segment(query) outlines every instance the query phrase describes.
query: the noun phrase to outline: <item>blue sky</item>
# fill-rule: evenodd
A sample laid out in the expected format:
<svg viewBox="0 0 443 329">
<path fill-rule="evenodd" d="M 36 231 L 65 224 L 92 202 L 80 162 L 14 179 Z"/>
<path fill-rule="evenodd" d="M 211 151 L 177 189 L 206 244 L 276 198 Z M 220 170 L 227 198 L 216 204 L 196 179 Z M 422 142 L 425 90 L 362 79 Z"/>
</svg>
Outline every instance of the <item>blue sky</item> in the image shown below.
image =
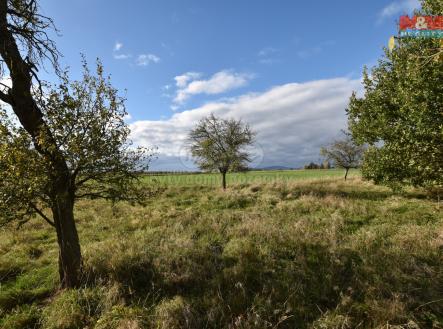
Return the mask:
<svg viewBox="0 0 443 329">
<path fill-rule="evenodd" d="M 97 56 L 102 60 L 115 86 L 122 90 L 126 89 L 127 104 L 134 141 L 141 145 L 159 147 L 159 160 L 154 164 L 153 169 L 189 169 L 189 164 L 183 164 L 183 142 L 190 127 L 204 115 L 213 112 L 221 116 L 237 117 L 249 122 L 258 131 L 258 146 L 261 157 L 259 166 L 276 165 L 299 166 L 311 160 L 318 160 L 318 147 L 332 139 L 345 124 L 344 110 L 351 91 L 360 89 L 359 81 L 363 65 L 373 65 L 380 56 L 390 36 L 396 33 L 396 22 L 401 14 L 409 14 L 419 5 L 416 0 L 333 1 L 257 0 L 227 0 L 185 1 L 173 0 L 143 1 L 85 0 L 67 1 L 41 0 L 42 13 L 53 18 L 62 35 L 56 39 L 60 51 L 64 54 L 62 64 L 70 67 L 72 78 L 79 78 L 80 53 L 84 53 L 91 64 Z"/>
</svg>

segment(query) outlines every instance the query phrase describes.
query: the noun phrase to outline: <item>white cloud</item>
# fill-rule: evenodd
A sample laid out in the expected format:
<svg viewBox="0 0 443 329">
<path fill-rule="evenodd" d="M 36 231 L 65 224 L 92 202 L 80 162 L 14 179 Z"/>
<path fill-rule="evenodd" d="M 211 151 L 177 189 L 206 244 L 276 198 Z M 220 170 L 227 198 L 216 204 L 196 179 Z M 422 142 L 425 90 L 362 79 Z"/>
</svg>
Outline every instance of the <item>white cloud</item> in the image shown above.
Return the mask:
<svg viewBox="0 0 443 329">
<path fill-rule="evenodd" d="M 378 16 L 379 16 L 378 22 L 380 23 L 383 19 L 389 18 L 397 15 L 406 14 L 410 14 L 412 13 L 414 9 L 420 8 L 420 4 L 419 0 L 400 0 L 391 3 L 385 7 L 381 10 Z"/>
<path fill-rule="evenodd" d="M 176 84 L 178 88 L 176 96 L 173 101 L 177 104 L 183 104 L 190 96 L 200 94 L 206 94 L 211 95 L 223 93 L 233 89 L 245 86 L 253 77 L 251 74 L 239 73 L 227 70 L 223 70 L 214 74 L 213 76 L 206 80 L 197 80 L 201 75 L 200 73 L 190 72 L 175 77 Z"/>
<path fill-rule="evenodd" d="M 140 54 L 137 58 L 136 63 L 137 65 L 142 66 L 146 66 L 150 64 L 151 63 L 156 63 L 160 62 L 160 58 L 157 56 L 153 54 Z"/>
<path fill-rule="evenodd" d="M 347 78 L 336 78 L 338 79 L 321 80 L 302 83 L 291 83 L 275 87 L 262 93 L 253 93 L 222 101 L 209 103 L 200 107 L 175 114 L 169 119 L 154 121 L 136 121 L 131 124 L 131 137 L 135 143 L 139 145 L 150 146 L 154 145 L 159 147 L 159 162 L 153 164 L 153 169 L 171 169 L 181 170 L 188 169 L 181 164 L 180 157 L 189 130 L 203 117 L 213 113 L 224 118 L 233 117 L 248 122 L 257 133 L 257 141 L 263 149 L 264 159 L 262 166 L 277 165 L 284 165 L 292 167 L 301 166 L 306 163 L 319 158 L 319 147 L 328 143 L 346 126 L 345 110 L 350 95 L 353 90 L 360 90 L 361 86 L 360 80 L 354 80 Z"/>
<path fill-rule="evenodd" d="M 131 54 L 124 53 L 120 53 L 120 49 L 121 51 L 123 47 L 123 43 L 117 41 L 114 46 L 113 53 L 113 55 L 114 59 L 119 60 L 123 60 L 127 59 L 131 57 Z"/>
<path fill-rule="evenodd" d="M 200 78 L 202 74 L 197 72 L 188 72 L 184 74 L 179 76 L 177 76 L 173 79 L 176 81 L 176 86 L 179 88 L 185 88 L 190 81 Z"/>
<path fill-rule="evenodd" d="M 129 54 L 114 54 L 114 59 L 121 60 L 127 59 L 131 57 L 131 55 Z"/>
<path fill-rule="evenodd" d="M 123 43 L 117 41 L 114 46 L 114 51 L 118 51 L 123 47 Z"/>
<path fill-rule="evenodd" d="M 153 54 L 148 53 L 148 54 L 139 54 L 135 60 L 136 65 L 141 66 L 146 66 L 150 64 L 151 63 L 156 63 L 160 62 L 160 57 L 157 56 Z M 114 46 L 113 53 L 113 55 L 114 59 L 119 60 L 125 60 L 132 57 L 133 56 L 129 53 L 122 53 L 121 51 L 123 47 L 123 43 L 117 41 Z"/>
</svg>

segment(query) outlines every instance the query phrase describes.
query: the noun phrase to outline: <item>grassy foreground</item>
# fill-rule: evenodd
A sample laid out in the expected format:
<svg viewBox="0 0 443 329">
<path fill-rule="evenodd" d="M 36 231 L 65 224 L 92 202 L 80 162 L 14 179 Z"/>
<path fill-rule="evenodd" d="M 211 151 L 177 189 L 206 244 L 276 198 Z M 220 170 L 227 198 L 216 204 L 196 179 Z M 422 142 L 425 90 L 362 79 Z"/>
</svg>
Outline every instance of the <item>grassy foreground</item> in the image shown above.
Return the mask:
<svg viewBox="0 0 443 329">
<path fill-rule="evenodd" d="M 415 190 L 398 195 L 354 177 L 346 182 L 337 178 L 234 184 L 225 192 L 216 187 L 173 184 L 149 201 L 148 207 L 132 206 L 125 203 L 111 207 L 107 202 L 89 201 L 78 204 L 76 212 L 85 264 L 85 284 L 81 290 L 57 291 L 57 253 L 55 233 L 41 220 L 35 219 L 18 231 L 8 227 L 0 230 L 0 328 L 7 328 L 235 328 L 443 328 L 443 213 L 437 204 Z"/>
</svg>

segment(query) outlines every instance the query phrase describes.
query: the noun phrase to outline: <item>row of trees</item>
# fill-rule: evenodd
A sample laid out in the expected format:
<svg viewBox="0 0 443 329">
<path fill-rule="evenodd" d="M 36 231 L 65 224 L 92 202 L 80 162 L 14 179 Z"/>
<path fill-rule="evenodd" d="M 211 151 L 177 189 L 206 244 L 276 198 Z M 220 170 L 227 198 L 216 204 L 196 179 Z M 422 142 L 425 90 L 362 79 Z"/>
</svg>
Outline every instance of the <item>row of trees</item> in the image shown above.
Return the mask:
<svg viewBox="0 0 443 329">
<path fill-rule="evenodd" d="M 113 201 L 126 200 L 142 203 L 146 196 L 138 187 L 138 171 L 146 168 L 152 155 L 151 150 L 131 148 L 128 139 L 129 129 L 123 119 L 126 114 L 124 102 L 103 72 L 102 64 L 98 62 L 94 73 L 90 72 L 85 61 L 83 67 L 83 78 L 79 81 L 70 81 L 68 74 L 59 69 L 57 48 L 48 36 L 53 25 L 52 20 L 40 14 L 36 0 L 0 0 L 0 77 L 10 76 L 11 84 L 0 84 L 0 101 L 9 105 L 18 121 L 11 118 L 6 109 L 0 109 L 0 219 L 3 224 L 13 220 L 25 221 L 37 214 L 54 227 L 59 247 L 59 266 L 61 287 L 77 287 L 80 283 L 82 268 L 81 250 L 74 217 L 74 203 L 81 198 L 103 198 Z M 365 71 L 364 80 L 365 93 L 363 97 L 352 96 L 347 110 L 351 135 L 323 149 L 322 155 L 347 170 L 358 164 L 357 160 L 363 151 L 362 145 L 367 145 L 362 170 L 364 177 L 385 184 L 410 184 L 432 188 L 441 189 L 443 182 L 443 75 L 442 48 L 436 40 L 409 39 L 401 41 L 392 52 L 388 52 L 370 74 Z M 227 171 L 245 168 L 251 157 L 243 148 L 253 143 L 255 135 L 248 125 L 236 120 L 225 120 L 210 116 L 199 122 L 189 135 L 190 151 L 202 169 L 220 171 L 225 189 Z M 43 63 L 49 63 L 60 78 L 59 85 L 49 85 L 39 80 L 38 69 L 43 67 Z M 424 12 L 430 14 L 443 14 L 442 2 L 424 0 L 422 4 Z"/>
</svg>

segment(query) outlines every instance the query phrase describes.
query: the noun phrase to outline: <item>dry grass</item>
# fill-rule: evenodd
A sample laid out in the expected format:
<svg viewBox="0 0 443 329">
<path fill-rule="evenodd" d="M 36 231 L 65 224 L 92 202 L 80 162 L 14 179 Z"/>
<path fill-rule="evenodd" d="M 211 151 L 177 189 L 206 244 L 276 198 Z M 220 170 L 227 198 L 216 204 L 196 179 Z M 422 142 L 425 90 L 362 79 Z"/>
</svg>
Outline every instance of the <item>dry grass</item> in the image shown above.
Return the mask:
<svg viewBox="0 0 443 329">
<path fill-rule="evenodd" d="M 57 251 L 54 232 L 37 218 L 18 232 L 9 227 L 0 232 L 0 326 L 6 328 L 298 328 L 443 328 L 443 215 L 436 203 L 418 191 L 412 190 L 398 194 L 355 178 L 347 182 L 332 178 L 317 180 L 237 184 L 225 191 L 209 186 L 171 186 L 151 200 L 147 207 L 134 207 L 127 204 L 110 205 L 99 201 L 87 201 L 78 205 L 76 213 L 85 261 L 85 286 L 76 291 L 58 291 L 56 271 Z"/>
</svg>

